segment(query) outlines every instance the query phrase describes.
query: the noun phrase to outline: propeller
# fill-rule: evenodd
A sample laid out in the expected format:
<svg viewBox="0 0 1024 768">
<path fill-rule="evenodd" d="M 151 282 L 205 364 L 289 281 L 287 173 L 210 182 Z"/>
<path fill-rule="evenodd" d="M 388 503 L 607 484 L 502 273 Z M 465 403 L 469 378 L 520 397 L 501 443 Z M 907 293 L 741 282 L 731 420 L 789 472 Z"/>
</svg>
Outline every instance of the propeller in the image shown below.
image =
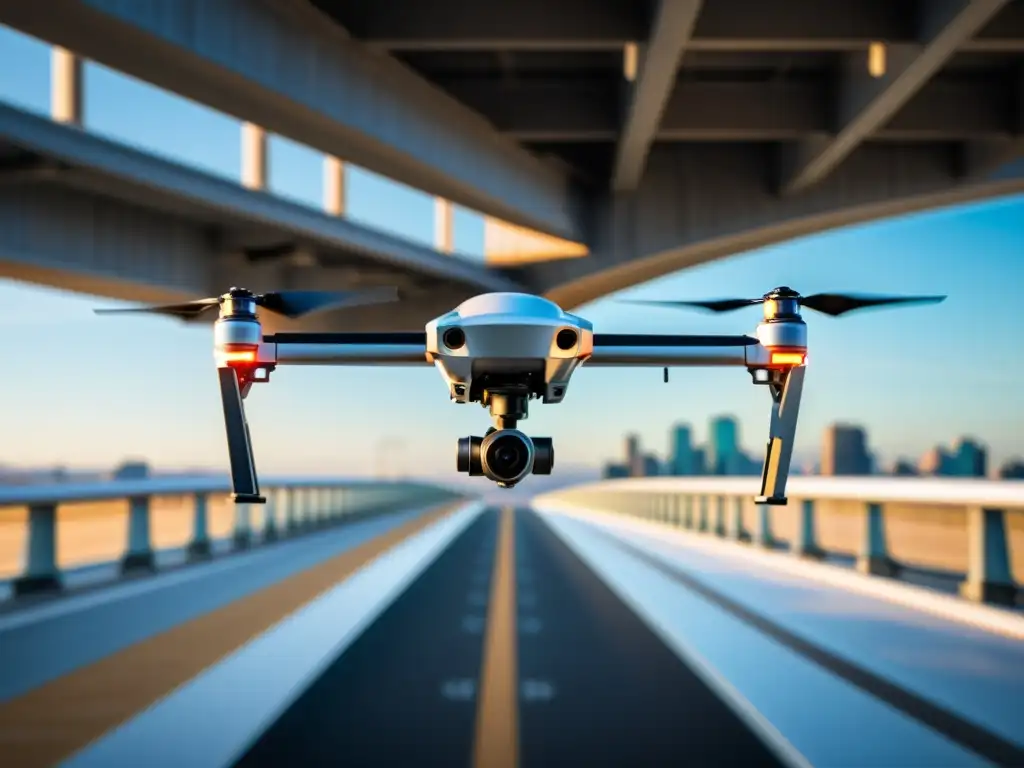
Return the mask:
<svg viewBox="0 0 1024 768">
<path fill-rule="evenodd" d="M 397 301 L 399 297 L 397 289 L 392 287 L 382 287 L 358 291 L 284 291 L 254 294 L 244 289 L 232 288 L 225 294 L 219 297 L 207 298 L 176 304 L 93 310 L 98 314 L 150 313 L 192 320 L 229 299 L 251 298 L 257 306 L 288 318 L 297 318 L 321 311 Z"/>
<path fill-rule="evenodd" d="M 727 312 L 773 300 L 787 299 L 796 300 L 800 306 L 828 315 L 837 317 L 850 312 L 867 308 L 892 305 L 915 304 L 931 304 L 943 302 L 947 296 L 882 296 L 827 293 L 820 293 L 805 297 L 801 296 L 790 288 L 783 286 L 759 298 L 753 299 L 727 299 L 704 301 L 630 300 L 625 303 L 666 306 L 702 308 L 717 313 Z"/>
</svg>

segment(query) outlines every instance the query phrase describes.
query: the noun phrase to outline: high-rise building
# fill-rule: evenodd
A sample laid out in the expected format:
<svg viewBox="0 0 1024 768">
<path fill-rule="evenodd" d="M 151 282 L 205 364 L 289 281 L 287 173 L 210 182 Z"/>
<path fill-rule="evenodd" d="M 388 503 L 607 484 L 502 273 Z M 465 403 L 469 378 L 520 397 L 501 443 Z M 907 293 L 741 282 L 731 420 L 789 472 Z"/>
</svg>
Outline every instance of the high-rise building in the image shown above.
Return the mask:
<svg viewBox="0 0 1024 768">
<path fill-rule="evenodd" d="M 918 473 L 917 469 L 912 462 L 906 459 L 897 459 L 893 464 L 891 470 L 891 474 L 895 476 L 916 476 Z"/>
<path fill-rule="evenodd" d="M 865 432 L 861 427 L 844 424 L 834 424 L 827 428 L 824 435 L 821 458 L 821 474 L 830 476 L 841 475 L 867 475 L 871 473 L 871 458 L 867 449 L 867 441 Z"/>
<path fill-rule="evenodd" d="M 642 476 L 649 477 L 659 476 L 661 473 L 661 463 L 656 455 L 651 454 L 647 454 L 642 457 Z"/>
<path fill-rule="evenodd" d="M 630 434 L 626 436 L 626 466 L 630 476 L 639 477 L 644 475 L 643 468 L 643 458 L 641 452 L 639 435 L 634 434 Z"/>
<path fill-rule="evenodd" d="M 624 464 L 618 463 L 609 463 L 604 466 L 602 474 L 604 479 L 619 479 L 629 477 L 628 467 Z"/>
<path fill-rule="evenodd" d="M 694 448 L 692 442 L 692 436 L 691 427 L 687 424 L 677 424 L 673 429 L 671 435 L 672 450 L 670 460 L 670 474 L 677 476 L 688 476 L 697 474 Z"/>
<path fill-rule="evenodd" d="M 1018 459 L 1010 459 L 1004 463 L 999 472 L 999 478 L 1007 480 L 1024 480 L 1024 460 Z"/>
<path fill-rule="evenodd" d="M 951 474 L 963 477 L 985 477 L 987 472 L 987 450 L 977 442 L 969 438 L 961 438 L 955 446 L 951 458 Z"/>
<path fill-rule="evenodd" d="M 930 476 L 948 476 L 953 474 L 953 464 L 952 457 L 941 447 L 935 447 L 924 454 L 921 458 L 918 464 L 918 469 L 920 474 Z"/>
<path fill-rule="evenodd" d="M 736 419 L 731 416 L 720 416 L 711 420 L 706 458 L 708 474 L 717 475 L 727 475 L 742 474 L 739 465 L 741 458 L 739 448 L 739 431 Z"/>
</svg>

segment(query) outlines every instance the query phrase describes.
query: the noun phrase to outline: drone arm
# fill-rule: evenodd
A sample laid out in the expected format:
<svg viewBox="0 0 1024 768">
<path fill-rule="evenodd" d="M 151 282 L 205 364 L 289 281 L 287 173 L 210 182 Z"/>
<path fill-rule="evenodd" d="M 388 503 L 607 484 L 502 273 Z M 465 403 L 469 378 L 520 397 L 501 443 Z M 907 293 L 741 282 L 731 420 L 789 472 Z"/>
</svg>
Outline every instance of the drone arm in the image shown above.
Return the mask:
<svg viewBox="0 0 1024 768">
<path fill-rule="evenodd" d="M 234 369 L 225 366 L 217 369 L 224 414 L 233 490 L 232 499 L 237 502 L 248 503 L 265 503 L 265 498 L 260 495 L 251 442 L 238 376 Z"/>
<path fill-rule="evenodd" d="M 758 503 L 773 505 L 787 505 L 786 486 L 789 474 L 806 366 L 800 364 L 781 373 L 781 384 L 769 384 L 773 398 L 770 430 L 762 476 L 761 493 L 754 499 Z"/>
<path fill-rule="evenodd" d="M 759 343 L 757 339 L 749 336 L 643 335 L 635 334 L 593 334 L 593 355 L 586 360 L 586 365 L 613 366 L 733 366 L 742 367 L 748 364 L 748 348 Z"/>
<path fill-rule="evenodd" d="M 426 333 L 281 333 L 264 337 L 260 355 L 261 362 L 265 359 L 277 365 L 411 365 L 427 363 L 426 348 Z"/>
</svg>

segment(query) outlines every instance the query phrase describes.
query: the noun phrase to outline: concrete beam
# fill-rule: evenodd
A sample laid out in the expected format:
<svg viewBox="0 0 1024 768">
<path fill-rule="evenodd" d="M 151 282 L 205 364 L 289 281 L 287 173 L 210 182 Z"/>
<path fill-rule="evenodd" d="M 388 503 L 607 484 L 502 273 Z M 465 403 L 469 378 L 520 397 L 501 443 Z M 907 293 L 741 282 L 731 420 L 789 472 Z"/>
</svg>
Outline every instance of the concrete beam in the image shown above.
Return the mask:
<svg viewBox="0 0 1024 768">
<path fill-rule="evenodd" d="M 991 138 L 975 139 L 967 142 L 963 147 L 961 172 L 965 181 L 974 181 L 983 180 L 1004 168 L 1024 159 L 1024 62 L 1015 67 L 1013 79 L 1014 90 L 1010 117 L 1011 125 L 1010 135 Z"/>
<path fill-rule="evenodd" d="M 830 130 L 833 119 L 827 83 L 785 80 L 769 83 L 680 81 L 675 83 L 653 140 L 660 142 L 752 142 L 793 141 Z M 520 141 L 536 143 L 551 142 L 605 143 L 617 140 L 616 89 L 610 82 L 562 78 L 509 81 L 490 78 L 461 78 L 444 81 L 445 88 L 490 119 L 500 131 Z M 977 82 L 944 79 L 940 76 L 926 84 L 894 117 L 872 135 L 872 139 L 896 141 L 959 141 L 971 139 L 1003 139 L 1018 132 L 1016 122 L 1006 109 L 1010 87 L 999 78 Z"/>
<path fill-rule="evenodd" d="M 617 148 L 611 187 L 616 191 L 628 191 L 636 188 L 643 173 L 647 156 L 675 82 L 681 59 L 703 3 L 699 0 L 658 0 L 648 44 L 644 48 L 636 78 L 629 89 L 628 105 Z"/>
<path fill-rule="evenodd" d="M 783 194 L 798 193 L 818 182 L 830 173 L 861 143 L 887 122 L 941 69 L 963 44 L 985 26 L 1010 0 L 943 0 L 928 7 L 920 23 L 922 45 L 889 46 L 887 73 L 875 79 L 868 73 L 866 58 L 854 56 L 848 59 L 839 86 L 839 131 L 833 136 L 820 136 L 804 141 L 784 152 L 780 189 Z"/>
<path fill-rule="evenodd" d="M 265 193 L 249 190 L 242 186 L 4 105 L 0 105 L 0 142 L 71 169 L 65 182 L 187 221 L 209 232 L 241 231 L 262 242 L 298 242 L 307 244 L 325 254 L 379 264 L 393 271 L 469 286 L 478 291 L 515 290 L 519 285 L 507 277 L 480 264 L 452 258 L 406 240 Z M 58 182 L 66 177 L 60 172 L 55 177 Z"/>
<path fill-rule="evenodd" d="M 589 258 L 532 265 L 515 273 L 534 290 L 570 309 L 670 273 L 817 232 L 928 209 L 1024 193 L 1024 161 L 1004 166 L 975 182 L 963 182 L 955 172 L 952 153 L 946 145 L 910 145 L 873 143 L 863 146 L 809 195 L 778 197 L 765 183 L 766 171 L 775 155 L 771 146 L 751 144 L 723 145 L 656 145 L 651 154 L 647 173 L 636 192 L 626 197 L 609 195 L 595 213 L 599 223 Z"/>
<path fill-rule="evenodd" d="M 307 4 L 286 0 L 154 0 L 145 3 L 116 0 L 48 0 L 46 14 L 22 0 L 0 0 L 0 22 L 91 59 L 319 150 L 487 214 L 571 240 L 583 240 L 577 205 L 567 179 L 512 142 L 496 134 L 486 121 L 395 60 L 370 51 Z"/>
<path fill-rule="evenodd" d="M 375 0 L 371 3 L 347 3 L 340 0 L 312 0 L 326 12 L 338 13 L 353 34 L 373 46 L 395 51 L 568 50 L 598 50 L 619 51 L 629 41 L 644 42 L 649 29 L 643 14 L 646 5 L 629 0 L 561 0 L 557 4 L 541 0 L 489 0 L 485 3 L 467 3 L 462 0 Z M 702 11 L 688 46 L 688 51 L 742 52 L 865 51 L 871 42 L 882 40 L 894 45 L 919 42 L 912 19 L 908 19 L 907 4 L 884 0 L 832 3 L 828 13 L 822 13 L 821 0 L 717 0 Z M 1024 4 L 1012 2 L 979 33 L 964 44 L 963 50 L 997 53 L 1024 53 Z"/>
</svg>

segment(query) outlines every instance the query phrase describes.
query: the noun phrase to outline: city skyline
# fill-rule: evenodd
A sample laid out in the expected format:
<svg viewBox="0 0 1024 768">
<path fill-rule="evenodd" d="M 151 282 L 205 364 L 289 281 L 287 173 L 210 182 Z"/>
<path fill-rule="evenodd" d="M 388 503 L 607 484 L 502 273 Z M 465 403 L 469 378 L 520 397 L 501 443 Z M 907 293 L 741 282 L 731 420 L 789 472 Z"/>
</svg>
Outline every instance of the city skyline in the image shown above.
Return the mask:
<svg viewBox="0 0 1024 768">
<path fill-rule="evenodd" d="M 1009 457 L 999 464 L 989 461 L 989 448 L 978 436 L 960 436 L 944 443 L 934 443 L 918 452 L 916 458 L 901 456 L 882 462 L 871 446 L 870 431 L 862 425 L 845 422 L 835 422 L 825 427 L 821 441 L 819 455 L 810 461 L 793 460 L 792 473 L 851 476 L 876 474 L 942 476 L 964 476 L 1012 479 L 1024 479 L 1024 453 Z M 732 414 L 718 414 L 709 420 L 706 442 L 694 440 L 695 430 L 690 422 L 677 422 L 668 428 L 668 448 L 664 451 L 647 448 L 634 432 L 623 435 L 623 450 L 617 458 L 607 458 L 602 466 L 603 476 L 610 477 L 669 475 L 760 475 L 764 457 L 745 446 L 737 419 Z"/>
<path fill-rule="evenodd" d="M 870 312 L 839 320 L 808 314 L 810 349 L 808 374 L 795 448 L 798 463 L 816 459 L 822 428 L 839 419 L 868 426 L 878 454 L 887 459 L 913 454 L 935 433 L 985 435 L 995 464 L 1020 454 L 1024 422 L 1024 358 L 1015 353 L 1024 331 L 1018 288 L 1024 281 L 1024 197 L 1015 197 L 827 232 L 683 271 L 573 310 L 589 318 L 599 331 L 717 333 L 752 332 L 759 319 L 757 308 L 723 316 L 657 309 L 643 311 L 616 302 L 621 298 L 708 298 L 759 295 L 780 284 L 803 291 L 949 294 L 945 304 L 902 310 Z M 0 456 L 0 463 L 22 466 L 114 466 L 128 456 L 142 457 L 156 467 L 227 468 L 224 429 L 212 363 L 210 330 L 160 318 L 99 318 L 91 310 L 118 302 L 6 281 L 0 283 L 1 325 L 6 331 L 4 388 L 9 406 L 0 415 L 5 434 L 19 436 Z M 482 434 L 490 422 L 485 409 L 451 404 L 436 370 L 417 369 L 282 368 L 269 385 L 257 385 L 247 403 L 258 468 L 264 473 L 321 472 L 372 474 L 380 462 L 375 445 L 401 443 L 410 473 L 454 475 L 457 438 Z M 617 451 L 624 431 L 635 431 L 650 445 L 680 417 L 702 426 L 715 413 L 736 413 L 744 440 L 757 444 L 767 435 L 771 401 L 741 370 L 676 370 L 665 385 L 658 370 L 584 368 L 573 377 L 564 405 L 532 406 L 526 433 L 554 437 L 558 469 L 596 466 Z M 223 176 L 237 179 L 240 155 L 239 122 L 90 63 L 86 68 L 87 129 Z M 351 218 L 425 243 L 432 240 L 433 198 L 353 168 L 348 187 Z M 44 114 L 48 110 L 49 48 L 0 28 L 0 99 Z M 308 149 L 275 137 L 270 142 L 271 191 L 311 205 L 319 205 L 323 161 Z M 457 208 L 455 231 L 456 249 L 478 259 L 483 247 L 481 217 Z"/>
</svg>

